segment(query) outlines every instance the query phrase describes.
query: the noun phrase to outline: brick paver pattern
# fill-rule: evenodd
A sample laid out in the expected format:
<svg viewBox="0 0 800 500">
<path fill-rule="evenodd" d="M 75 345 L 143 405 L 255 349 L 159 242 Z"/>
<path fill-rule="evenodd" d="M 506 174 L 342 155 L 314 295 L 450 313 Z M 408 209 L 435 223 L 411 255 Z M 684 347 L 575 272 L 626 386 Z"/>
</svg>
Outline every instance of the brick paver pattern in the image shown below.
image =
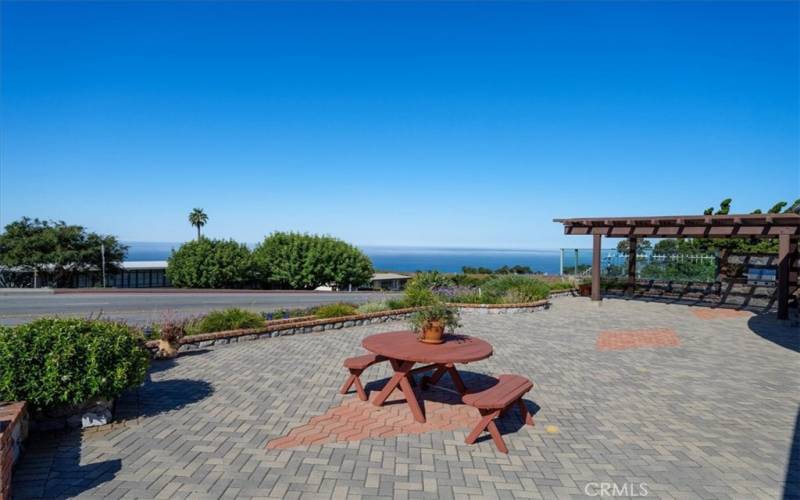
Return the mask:
<svg viewBox="0 0 800 500">
<path fill-rule="evenodd" d="M 704 320 L 725 319 L 748 318 L 753 315 L 750 311 L 724 308 L 710 308 L 700 307 L 698 308 L 692 308 L 693 314 L 698 318 Z"/>
<path fill-rule="evenodd" d="M 598 351 L 631 349 L 644 348 L 677 347 L 680 343 L 679 337 L 673 329 L 664 328 L 660 329 L 645 329 L 628 331 L 624 330 L 616 331 L 604 331 L 599 334 L 597 338 L 596 347 Z"/>
<path fill-rule="evenodd" d="M 481 417 L 475 408 L 461 404 L 457 401 L 424 401 L 426 423 L 416 422 L 400 391 L 396 390 L 383 406 L 374 406 L 370 401 L 364 402 L 352 396 L 340 405 L 329 410 L 321 416 L 312 417 L 307 424 L 292 429 L 286 436 L 270 441 L 266 447 L 273 449 L 298 447 L 303 445 L 347 441 L 356 441 L 372 438 L 385 438 L 408 434 L 419 434 L 427 432 L 467 429 L 475 426 Z"/>
<path fill-rule="evenodd" d="M 405 328 L 402 321 L 232 344 L 154 364 L 146 384 L 118 400 L 118 413 L 129 419 L 125 424 L 95 432 L 76 432 L 32 439 L 15 473 L 14 486 L 17 497 L 154 498 L 586 498 L 587 483 L 645 484 L 651 498 L 790 498 L 798 491 L 797 472 L 787 474 L 800 400 L 798 327 L 781 325 L 771 316 L 745 315 L 712 322 L 696 317 L 689 306 L 609 298 L 599 308 L 584 298 L 558 298 L 548 311 L 499 315 L 465 313 L 461 332 L 488 340 L 495 348 L 492 358 L 458 368 L 469 388 L 490 384 L 492 374 L 515 373 L 531 378 L 537 386 L 524 400 L 535 413 L 536 426 L 521 426 L 515 411 L 498 421 L 510 453 L 500 454 L 486 435 L 473 445 L 463 444 L 470 427 L 397 435 L 387 428 L 385 436 L 346 440 L 344 428 L 337 430 L 335 441 L 267 448 L 267 444 L 345 407 L 358 408 L 353 395 L 337 394 L 343 378 L 342 359 L 362 352 L 360 341 L 369 334 Z M 606 330 L 673 329 L 681 341 L 677 347 L 597 351 L 597 335 Z M 392 374 L 387 362 L 368 369 L 362 378 L 373 392 Z M 437 412 L 449 403 L 436 390 L 424 392 L 427 410 Z M 397 403 L 386 408 L 393 412 L 407 405 Z M 453 389 L 446 376 L 441 385 Z"/>
</svg>

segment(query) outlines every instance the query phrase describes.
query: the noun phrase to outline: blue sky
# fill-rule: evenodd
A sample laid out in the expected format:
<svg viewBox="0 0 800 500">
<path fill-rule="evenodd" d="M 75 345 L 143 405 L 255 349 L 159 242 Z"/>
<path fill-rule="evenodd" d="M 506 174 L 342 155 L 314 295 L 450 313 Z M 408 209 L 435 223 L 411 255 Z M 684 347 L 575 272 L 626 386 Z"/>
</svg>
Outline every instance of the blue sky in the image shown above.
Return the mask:
<svg viewBox="0 0 800 500">
<path fill-rule="evenodd" d="M 380 244 L 536 248 L 586 245 L 581 239 L 564 237 L 553 217 L 696 213 L 726 197 L 734 197 L 734 211 L 746 212 L 800 195 L 799 3 L 642 2 L 624 3 L 225 3 L 205 2 L 75 3 L 3 1 L 2 8 L 2 146 L 0 153 L 0 225 L 26 216 L 61 219 L 133 241 L 183 241 L 195 235 L 185 218 L 192 207 L 203 207 L 211 217 L 205 234 L 254 242 L 275 229 L 330 233 L 359 244 Z"/>
</svg>

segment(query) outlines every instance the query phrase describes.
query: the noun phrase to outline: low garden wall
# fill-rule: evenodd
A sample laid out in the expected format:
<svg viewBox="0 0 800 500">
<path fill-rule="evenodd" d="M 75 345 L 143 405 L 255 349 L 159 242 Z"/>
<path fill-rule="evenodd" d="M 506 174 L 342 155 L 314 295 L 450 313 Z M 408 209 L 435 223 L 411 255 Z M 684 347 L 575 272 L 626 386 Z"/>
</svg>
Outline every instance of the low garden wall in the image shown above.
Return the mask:
<svg viewBox="0 0 800 500">
<path fill-rule="evenodd" d="M 11 499 L 11 483 L 13 466 L 21 454 L 22 442 L 27 436 L 28 430 L 28 418 L 26 405 L 23 401 L 13 403 L 0 403 L 0 499 L 4 500 Z"/>
<path fill-rule="evenodd" d="M 467 304 L 455 303 L 450 305 L 458 307 L 464 313 L 497 314 L 507 314 L 532 312 L 549 308 L 550 304 L 548 300 L 542 300 L 531 303 L 505 304 Z"/>
<path fill-rule="evenodd" d="M 319 319 L 293 318 L 270 321 L 263 327 L 251 329 L 233 330 L 187 336 L 180 340 L 179 352 L 183 352 L 244 341 L 318 332 L 407 319 L 420 308 L 404 308 L 342 317 Z M 451 304 L 468 313 L 497 314 L 531 312 L 547 309 L 549 305 L 548 299 L 531 303 L 515 304 Z M 147 341 L 146 347 L 154 354 L 158 351 L 159 341 Z"/>
</svg>

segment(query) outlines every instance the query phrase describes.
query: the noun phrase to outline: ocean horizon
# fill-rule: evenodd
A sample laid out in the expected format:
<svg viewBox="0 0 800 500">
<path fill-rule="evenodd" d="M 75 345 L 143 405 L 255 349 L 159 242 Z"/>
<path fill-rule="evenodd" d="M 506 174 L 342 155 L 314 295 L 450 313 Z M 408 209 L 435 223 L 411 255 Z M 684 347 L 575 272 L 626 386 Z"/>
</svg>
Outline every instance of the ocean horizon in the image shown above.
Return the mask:
<svg viewBox="0 0 800 500">
<path fill-rule="evenodd" d="M 413 272 L 420 271 L 460 272 L 464 266 L 496 269 L 505 266 L 527 266 L 536 272 L 548 274 L 560 274 L 560 249 L 513 249 L 421 246 L 392 246 L 356 245 L 372 260 L 374 268 L 379 271 Z M 159 261 L 168 259 L 173 248 L 178 248 L 182 244 L 178 242 L 122 242 L 129 247 L 126 261 Z M 591 264 L 591 256 L 589 250 L 581 249 L 579 256 L 579 264 Z M 570 251 L 565 253 L 565 266 L 574 264 L 574 253 Z M 251 248 L 256 245 L 248 243 Z"/>
</svg>

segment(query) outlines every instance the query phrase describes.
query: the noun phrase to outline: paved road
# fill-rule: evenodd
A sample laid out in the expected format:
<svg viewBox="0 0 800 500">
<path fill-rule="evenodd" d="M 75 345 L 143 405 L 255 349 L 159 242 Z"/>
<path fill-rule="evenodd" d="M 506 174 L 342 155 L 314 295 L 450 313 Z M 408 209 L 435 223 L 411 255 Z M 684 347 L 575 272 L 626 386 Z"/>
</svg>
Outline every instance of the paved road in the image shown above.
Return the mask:
<svg viewBox="0 0 800 500">
<path fill-rule="evenodd" d="M 182 317 L 202 314 L 210 310 L 231 307 L 238 307 L 259 312 L 270 311 L 287 308 L 301 308 L 336 302 L 361 303 L 369 301 L 377 301 L 399 296 L 398 294 L 373 292 L 274 292 L 252 293 L 122 293 L 105 293 L 6 295 L 0 297 L 0 324 L 20 324 L 39 317 L 51 315 L 84 317 L 90 315 L 99 315 L 142 325 L 162 320 L 165 314 Z"/>
</svg>

